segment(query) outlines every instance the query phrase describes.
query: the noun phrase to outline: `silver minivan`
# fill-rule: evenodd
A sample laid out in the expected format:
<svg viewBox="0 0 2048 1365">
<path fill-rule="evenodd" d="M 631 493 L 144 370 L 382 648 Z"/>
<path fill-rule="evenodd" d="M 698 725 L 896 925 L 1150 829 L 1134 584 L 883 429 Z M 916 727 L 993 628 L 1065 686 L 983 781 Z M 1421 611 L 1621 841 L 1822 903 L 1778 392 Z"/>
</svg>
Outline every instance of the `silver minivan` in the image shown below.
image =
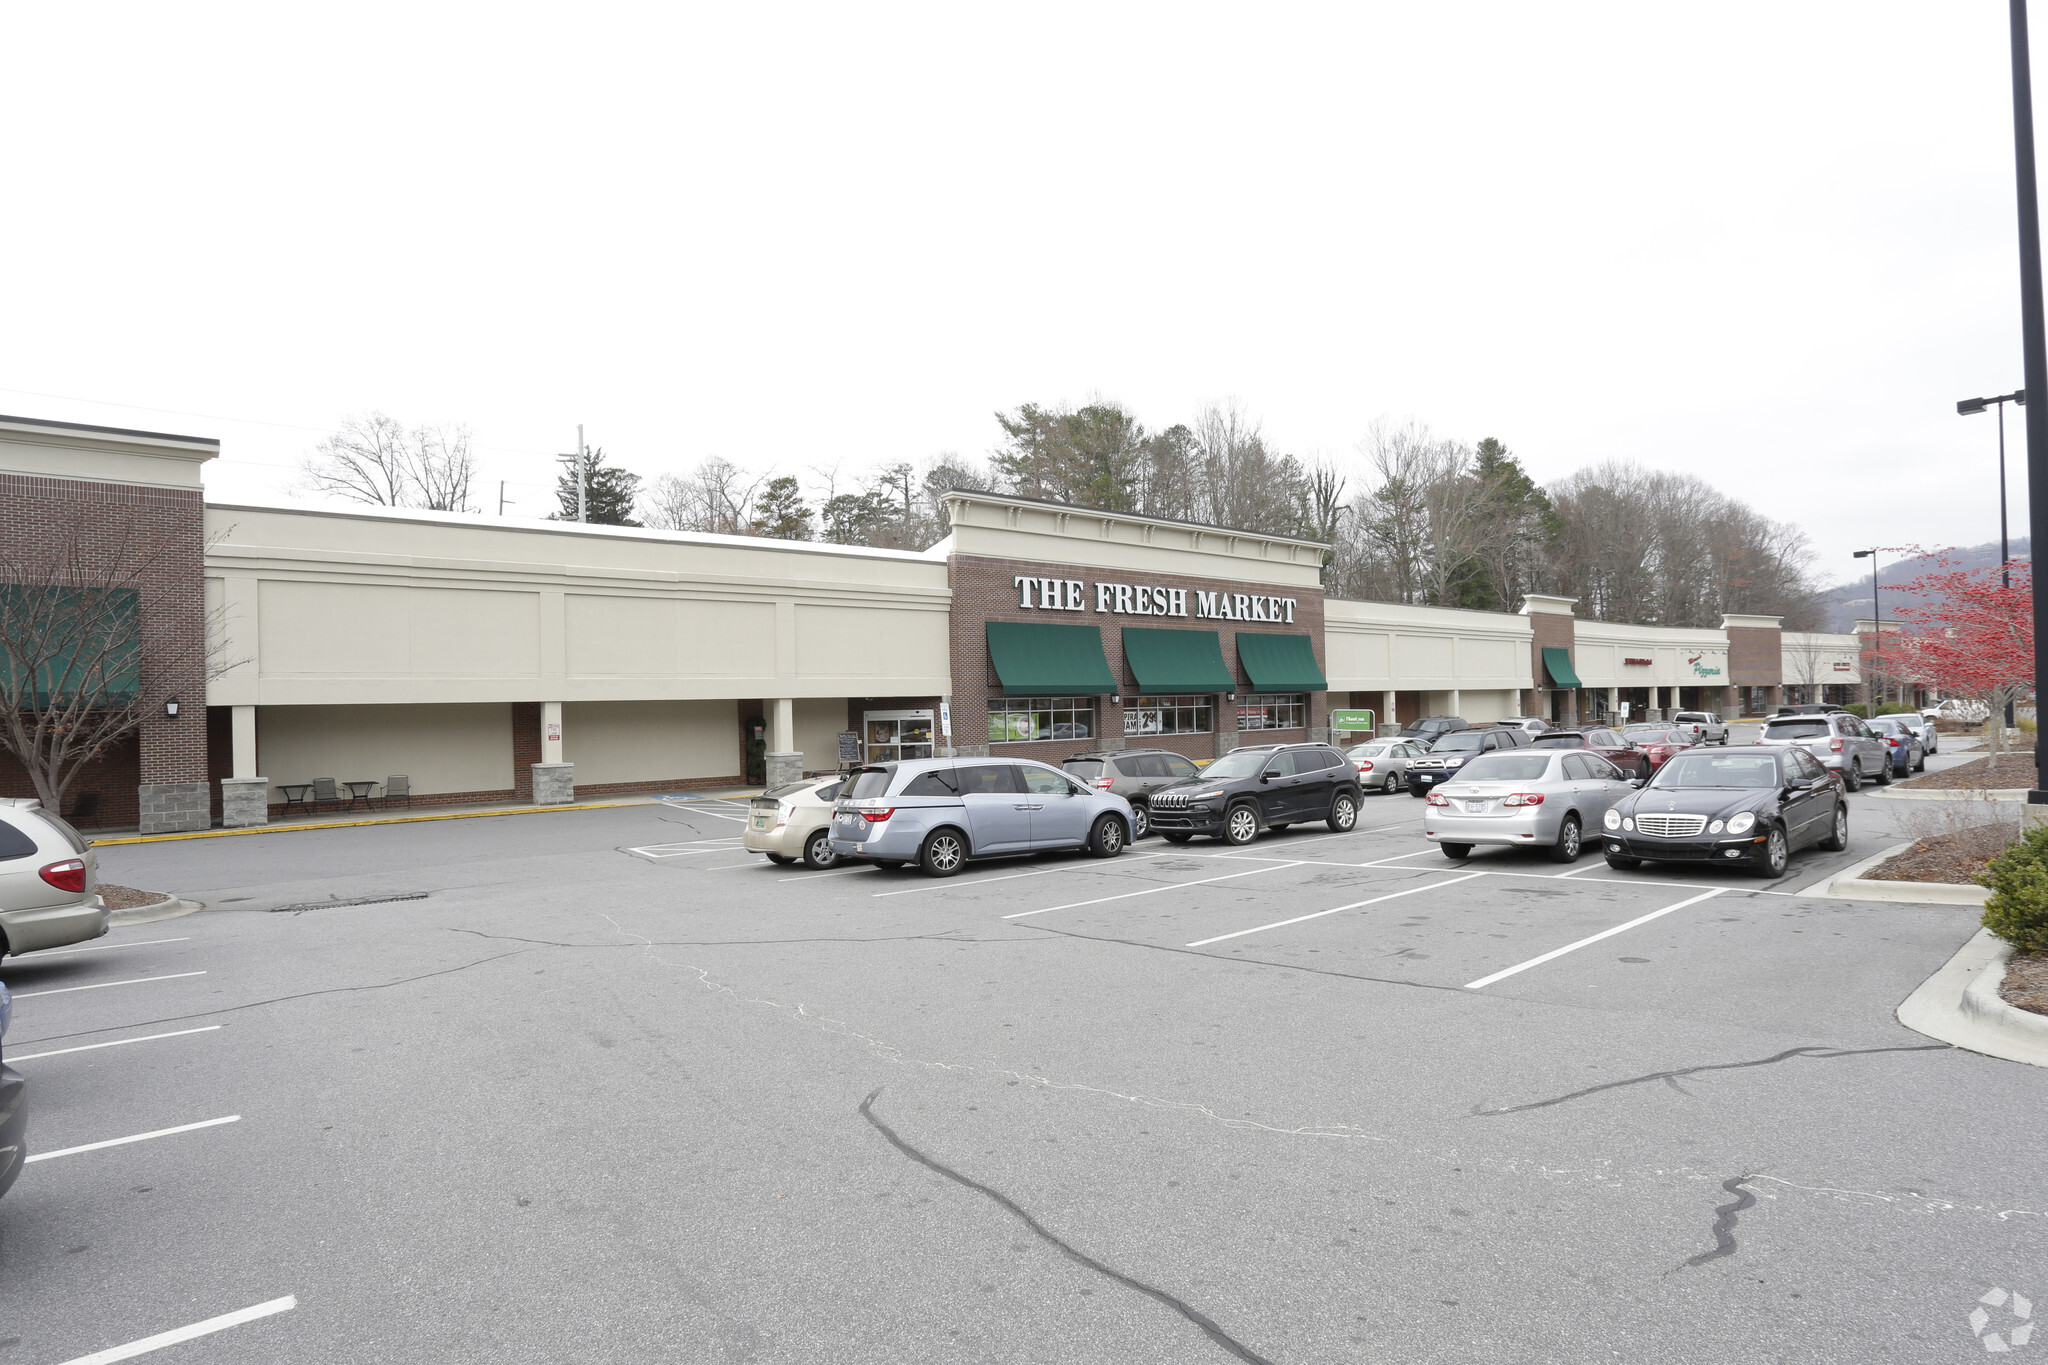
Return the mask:
<svg viewBox="0 0 2048 1365">
<path fill-rule="evenodd" d="M 1857 791 L 1866 777 L 1882 785 L 1890 783 L 1892 766 L 1891 752 L 1884 740 L 1876 736 L 1861 719 L 1845 711 L 1820 714 L 1778 715 L 1766 719 L 1759 743 L 1765 746 L 1796 746 L 1804 749 L 1841 780 L 1848 791 Z"/>
<path fill-rule="evenodd" d="M 81 942 L 107 933 L 110 912 L 97 894 L 97 859 L 77 830 L 32 799 L 0 800 L 0 954 L 19 954 Z"/>
<path fill-rule="evenodd" d="M 831 843 L 834 853 L 892 868 L 916 861 L 931 876 L 952 876 L 971 859 L 1059 849 L 1083 849 L 1098 857 L 1116 857 L 1131 840 L 1135 815 L 1124 797 L 1088 786 L 1050 765 L 1019 759 L 908 759 L 856 768 L 844 785 L 832 826 Z"/>
</svg>

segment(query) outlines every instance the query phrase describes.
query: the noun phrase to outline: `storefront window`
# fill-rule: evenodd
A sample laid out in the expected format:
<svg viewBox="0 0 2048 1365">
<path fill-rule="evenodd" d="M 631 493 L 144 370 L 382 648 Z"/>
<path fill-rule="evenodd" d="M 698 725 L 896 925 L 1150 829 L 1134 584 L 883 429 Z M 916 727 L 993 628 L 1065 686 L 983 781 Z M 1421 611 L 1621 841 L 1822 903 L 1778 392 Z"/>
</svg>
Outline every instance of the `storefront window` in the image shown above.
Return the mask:
<svg viewBox="0 0 2048 1365">
<path fill-rule="evenodd" d="M 867 712 L 864 717 L 866 762 L 873 763 L 933 756 L 934 714 L 929 710 Z"/>
<path fill-rule="evenodd" d="M 1307 694 L 1250 694 L 1242 698 L 1237 707 L 1237 722 L 1239 731 L 1257 730 L 1300 729 L 1307 727 Z"/>
<path fill-rule="evenodd" d="M 1094 697 L 1009 697 L 990 699 L 989 704 L 989 743 L 1002 743 L 1047 740 L 1089 739 L 1095 735 Z"/>
<path fill-rule="evenodd" d="M 1211 733 L 1213 729 L 1213 697 L 1208 695 L 1137 697 L 1125 714 L 1125 732 L 1127 736 L 1147 735 Z"/>
</svg>

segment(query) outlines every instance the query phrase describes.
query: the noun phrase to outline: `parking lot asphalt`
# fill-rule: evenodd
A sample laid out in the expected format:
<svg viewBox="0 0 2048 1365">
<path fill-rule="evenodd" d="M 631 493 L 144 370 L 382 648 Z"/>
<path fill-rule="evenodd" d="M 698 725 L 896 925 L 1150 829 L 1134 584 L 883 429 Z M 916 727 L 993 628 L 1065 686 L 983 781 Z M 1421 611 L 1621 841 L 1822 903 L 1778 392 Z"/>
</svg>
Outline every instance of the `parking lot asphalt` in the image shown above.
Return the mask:
<svg viewBox="0 0 2048 1365">
<path fill-rule="evenodd" d="M 738 850 L 739 805 L 712 802 L 104 849 L 104 876 L 204 901 L 201 914 L 117 930 L 88 949 L 0 963 L 19 999 L 7 1057 L 29 1077 L 33 1163 L 0 1206 L 0 1360 L 67 1362 L 185 1328 L 210 1330 L 151 1359 L 890 1361 L 1942 1361 L 1984 1354 L 1968 1315 L 1996 1287 L 2048 1303 L 2048 1204 L 2039 1166 L 2048 1073 L 1946 1047 L 1897 1025 L 1891 1011 L 1976 930 L 1969 910 L 1819 899 L 1798 891 L 1898 840 L 1897 807 L 1856 795 L 1847 853 L 1802 853 L 1777 883 L 1667 867 L 1619 873 L 1591 854 L 1569 869 L 1507 849 L 1453 864 L 1419 837 L 1421 802 L 1375 796 L 1350 836 L 1303 826 L 1243 848 L 1146 840 L 1114 861 L 1064 855 L 978 864 L 946 882 L 905 870 L 775 868 Z"/>
</svg>

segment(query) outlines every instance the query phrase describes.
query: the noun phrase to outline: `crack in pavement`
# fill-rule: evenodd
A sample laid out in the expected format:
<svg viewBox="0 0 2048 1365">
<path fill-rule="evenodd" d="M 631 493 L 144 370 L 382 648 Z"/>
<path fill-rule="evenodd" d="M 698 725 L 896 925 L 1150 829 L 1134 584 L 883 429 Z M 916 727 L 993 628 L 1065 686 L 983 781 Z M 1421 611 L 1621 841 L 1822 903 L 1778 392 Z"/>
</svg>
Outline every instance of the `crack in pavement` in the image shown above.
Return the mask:
<svg viewBox="0 0 2048 1365">
<path fill-rule="evenodd" d="M 1550 1107 L 1602 1092 L 1661 1080 L 1685 1093 L 1677 1084 L 1677 1079 L 1708 1072 L 1744 1069 L 1775 1064 L 1796 1057 L 1823 1059 L 1884 1053 L 1955 1050 L 1950 1044 L 1905 1045 L 1857 1049 L 1839 1049 L 1816 1045 L 1794 1047 L 1768 1057 L 1738 1062 L 1709 1064 L 1664 1071 L 1603 1083 L 1549 1099 L 1519 1105 L 1490 1109 L 1475 1105 L 1470 1116 L 1487 1117 L 1518 1113 Z"/>
<path fill-rule="evenodd" d="M 859 1106 L 859 1114 L 901 1153 L 935 1173 L 991 1200 L 1023 1223 L 1031 1231 L 1073 1261 L 1163 1305 L 1199 1328 L 1206 1336 L 1236 1358 L 1257 1365 L 1273 1365 L 1270 1361 L 1235 1339 L 1215 1321 L 1176 1296 L 1135 1279 L 1087 1255 L 1059 1237 L 1008 1196 L 932 1158 L 906 1141 L 872 1109 L 883 1091 L 879 1088 L 869 1093 Z"/>
<path fill-rule="evenodd" d="M 386 982 L 326 988 L 296 993 L 184 1015 L 86 1030 L 16 1042 L 14 1047 L 59 1040 L 205 1018 L 275 1004 L 327 995 L 381 990 L 460 972 L 506 958 L 524 954 L 529 949 L 517 949 L 452 967 Z"/>
<path fill-rule="evenodd" d="M 1723 1191 L 1738 1196 L 1729 1203 L 1718 1206 L 1712 1232 L 1715 1242 L 1714 1248 L 1688 1258 L 1672 1270 L 1699 1266 L 1718 1258 L 1734 1255 L 1739 1247 L 1733 1234 L 1740 1214 L 1756 1205 L 1757 1199 L 1755 1193 L 1743 1187 L 1756 1178 L 1751 1174 L 1742 1174 L 1722 1182 Z"/>
</svg>

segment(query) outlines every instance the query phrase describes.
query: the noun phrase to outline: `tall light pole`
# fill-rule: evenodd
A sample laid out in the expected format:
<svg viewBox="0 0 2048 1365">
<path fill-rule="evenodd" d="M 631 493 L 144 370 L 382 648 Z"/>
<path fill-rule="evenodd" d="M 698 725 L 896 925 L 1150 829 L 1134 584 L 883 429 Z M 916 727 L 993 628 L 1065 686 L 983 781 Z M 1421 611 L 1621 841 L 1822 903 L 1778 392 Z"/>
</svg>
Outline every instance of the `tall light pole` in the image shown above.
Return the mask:
<svg viewBox="0 0 2048 1365">
<path fill-rule="evenodd" d="M 1999 450 L 2000 525 L 2001 576 L 2003 589 L 2010 591 L 2010 560 L 2008 532 L 2005 441 L 2003 409 L 2008 401 L 2024 408 L 2026 392 L 2022 389 L 2003 395 L 1962 400 L 1957 403 L 1958 415 L 1979 415 L 1995 404 L 1998 410 Z M 2009 698 L 2005 709 L 2004 724 L 2009 731 L 2014 725 L 2014 703 Z"/>
<path fill-rule="evenodd" d="M 1873 661 L 1872 665 L 1873 681 L 1880 693 L 1870 700 L 1882 703 L 1881 660 L 1881 610 L 1879 604 L 1878 567 L 1877 548 L 1854 551 L 1853 556 L 1857 558 L 1869 557 L 1872 561 L 1873 589 Z"/>
<path fill-rule="evenodd" d="M 2010 26 L 2023 346 L 2023 390 L 2040 395 L 2048 392 L 2048 328 L 2044 328 L 2042 270 L 2031 95 L 2030 62 L 2026 0 L 2010 0 Z M 2048 403 L 2038 402 L 2025 408 L 2029 481 L 2029 529 L 2037 544 L 2048 529 Z M 2035 637 L 2035 679 L 2043 677 L 2043 650 L 2048 647 L 2048 601 L 2038 591 L 2032 596 Z M 2036 786 L 2028 794 L 2028 804 L 2048 805 L 2048 744 L 2036 748 Z"/>
</svg>

